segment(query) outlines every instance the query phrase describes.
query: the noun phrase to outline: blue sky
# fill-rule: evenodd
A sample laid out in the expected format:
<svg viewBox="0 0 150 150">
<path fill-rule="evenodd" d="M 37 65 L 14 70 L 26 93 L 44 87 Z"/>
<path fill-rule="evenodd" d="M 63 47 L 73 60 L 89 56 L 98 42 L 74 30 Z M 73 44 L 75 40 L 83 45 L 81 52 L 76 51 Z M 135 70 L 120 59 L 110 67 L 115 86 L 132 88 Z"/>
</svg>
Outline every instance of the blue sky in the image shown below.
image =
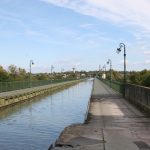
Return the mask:
<svg viewBox="0 0 150 150">
<path fill-rule="evenodd" d="M 97 70 L 99 65 L 104 66 L 109 58 L 112 60 L 113 68 L 117 70 L 123 70 L 123 51 L 119 54 L 116 53 L 116 49 L 121 41 L 126 44 L 127 58 L 127 70 L 135 70 L 150 69 L 150 4 L 150 0 L 138 0 L 134 1 L 128 0 L 56 0 L 0 0 L 0 51 L 1 55 L 0 60 L 0 64 L 6 68 L 12 64 L 24 68 L 28 71 L 29 69 L 29 61 L 32 59 L 35 63 L 32 69 L 35 72 L 50 72 L 51 65 L 55 66 L 55 71 L 60 71 L 62 67 L 65 70 L 70 70 L 74 67 L 78 70 Z"/>
</svg>

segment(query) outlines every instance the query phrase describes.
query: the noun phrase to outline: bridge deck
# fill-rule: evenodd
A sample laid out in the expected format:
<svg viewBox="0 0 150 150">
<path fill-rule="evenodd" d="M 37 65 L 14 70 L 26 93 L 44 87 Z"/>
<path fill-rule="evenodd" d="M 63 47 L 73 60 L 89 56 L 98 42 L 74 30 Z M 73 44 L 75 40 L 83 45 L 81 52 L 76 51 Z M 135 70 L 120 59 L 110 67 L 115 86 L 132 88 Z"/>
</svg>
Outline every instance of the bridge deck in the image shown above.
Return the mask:
<svg viewBox="0 0 150 150">
<path fill-rule="evenodd" d="M 75 150 L 150 150 L 150 119 L 148 115 L 142 113 L 130 104 L 125 100 L 117 93 L 112 90 L 97 79 L 95 79 L 94 84 L 94 88 L 90 106 L 89 114 L 90 112 L 88 123 L 83 125 L 76 125 L 66 128 L 60 137 L 56 144 L 56 150 L 61 149 L 61 150 L 65 149 L 70 150 L 74 149 Z M 60 145 L 64 147 L 59 148 Z M 70 147 L 66 147 L 67 144 Z"/>
</svg>

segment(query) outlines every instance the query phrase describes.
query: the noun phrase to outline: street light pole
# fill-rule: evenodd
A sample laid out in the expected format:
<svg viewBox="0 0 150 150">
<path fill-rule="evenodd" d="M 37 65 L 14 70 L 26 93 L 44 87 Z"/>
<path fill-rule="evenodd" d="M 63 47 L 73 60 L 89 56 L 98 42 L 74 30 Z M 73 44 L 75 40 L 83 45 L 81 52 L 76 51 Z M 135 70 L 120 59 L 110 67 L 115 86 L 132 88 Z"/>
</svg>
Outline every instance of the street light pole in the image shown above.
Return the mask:
<svg viewBox="0 0 150 150">
<path fill-rule="evenodd" d="M 75 68 L 73 66 L 72 70 L 73 68 L 73 73 L 75 73 Z"/>
<path fill-rule="evenodd" d="M 110 86 L 111 88 L 112 76 L 112 63 L 111 59 L 108 59 L 107 64 L 110 64 Z"/>
<path fill-rule="evenodd" d="M 61 68 L 61 73 L 65 72 L 64 71 L 64 68 Z"/>
<path fill-rule="evenodd" d="M 104 72 L 105 74 L 106 72 L 106 65 L 103 66 Z"/>
<path fill-rule="evenodd" d="M 31 68 L 33 64 L 34 66 L 34 64 L 33 60 L 30 60 L 30 65 L 29 63 L 30 71 L 29 77 L 30 81 L 30 89 L 32 87 L 32 83 L 31 72 Z"/>
<path fill-rule="evenodd" d="M 98 76 L 100 77 L 101 75 L 101 65 L 99 65 L 99 69 L 97 75 Z"/>
<path fill-rule="evenodd" d="M 101 65 L 99 65 L 99 74 L 101 70 Z"/>
<path fill-rule="evenodd" d="M 126 47 L 124 43 L 120 43 L 119 48 L 117 48 L 117 53 L 121 52 L 121 48 L 123 47 L 124 53 L 124 89 L 123 94 L 125 97 L 125 91 L 126 87 L 125 89 L 126 83 Z"/>
<path fill-rule="evenodd" d="M 121 49 L 123 46 L 124 50 L 124 85 L 126 82 L 126 47 L 124 43 L 120 43 L 119 48 L 117 48 L 117 53 L 121 52 Z"/>
<path fill-rule="evenodd" d="M 51 67 L 51 75 L 53 72 L 54 66 L 52 64 Z"/>
<path fill-rule="evenodd" d="M 104 69 L 103 78 L 106 79 L 106 65 L 104 65 L 103 68 Z"/>
<path fill-rule="evenodd" d="M 54 67 L 55 66 L 51 65 L 51 83 L 52 81 L 52 76 Z"/>
</svg>

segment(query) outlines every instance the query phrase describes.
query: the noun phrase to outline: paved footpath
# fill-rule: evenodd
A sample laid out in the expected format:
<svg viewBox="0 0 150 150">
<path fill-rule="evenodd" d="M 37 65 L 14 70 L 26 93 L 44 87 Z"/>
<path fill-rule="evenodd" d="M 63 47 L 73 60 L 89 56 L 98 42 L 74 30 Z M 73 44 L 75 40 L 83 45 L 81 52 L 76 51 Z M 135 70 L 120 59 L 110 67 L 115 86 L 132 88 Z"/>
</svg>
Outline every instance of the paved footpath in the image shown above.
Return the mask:
<svg viewBox="0 0 150 150">
<path fill-rule="evenodd" d="M 30 88 L 22 89 L 17 90 L 13 91 L 4 92 L 0 93 L 0 98 L 10 97 L 11 96 L 20 95 L 26 93 L 28 93 L 40 90 L 48 89 L 49 88 L 58 86 L 63 85 L 67 83 L 75 82 L 73 81 L 67 81 L 65 82 L 55 83 L 47 85 L 39 86 Z"/>
<path fill-rule="evenodd" d="M 139 111 L 125 100 L 117 93 L 112 90 L 107 86 L 97 79 L 94 79 L 94 87 L 91 101 L 90 106 L 88 119 L 87 123 L 83 124 L 74 125 L 70 126 L 65 129 L 56 143 L 54 150 L 150 150 L 150 116 L 144 114 Z"/>
</svg>

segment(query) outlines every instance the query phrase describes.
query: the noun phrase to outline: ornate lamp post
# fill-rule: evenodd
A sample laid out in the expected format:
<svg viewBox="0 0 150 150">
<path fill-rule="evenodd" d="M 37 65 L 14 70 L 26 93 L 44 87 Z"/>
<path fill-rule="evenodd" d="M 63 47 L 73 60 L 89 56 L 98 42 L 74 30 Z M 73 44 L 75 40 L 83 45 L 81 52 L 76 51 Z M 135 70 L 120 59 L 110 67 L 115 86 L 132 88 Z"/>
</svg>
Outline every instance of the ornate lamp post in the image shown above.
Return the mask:
<svg viewBox="0 0 150 150">
<path fill-rule="evenodd" d="M 73 68 L 73 73 L 75 73 L 75 68 L 73 66 L 72 70 Z"/>
<path fill-rule="evenodd" d="M 126 47 L 124 43 L 120 43 L 119 48 L 117 48 L 117 53 L 119 54 L 120 53 L 122 48 L 124 49 L 124 85 L 126 82 Z"/>
<path fill-rule="evenodd" d="M 55 66 L 51 65 L 51 83 L 52 81 L 52 76 L 54 67 Z"/>
<path fill-rule="evenodd" d="M 106 79 L 106 65 L 104 65 L 103 68 L 104 72 L 102 78 L 105 79 Z"/>
<path fill-rule="evenodd" d="M 112 76 L 112 63 L 111 59 L 108 59 L 107 64 L 110 64 L 110 86 L 111 88 Z"/>
<path fill-rule="evenodd" d="M 52 64 L 51 67 L 51 75 L 53 72 L 54 66 Z"/>
<path fill-rule="evenodd" d="M 30 65 L 29 63 L 30 71 L 29 77 L 30 81 L 30 89 L 32 87 L 32 83 L 31 70 L 33 64 L 34 66 L 34 64 L 33 60 L 30 60 Z"/>
<path fill-rule="evenodd" d="M 123 94 L 125 97 L 125 93 L 126 79 L 126 47 L 124 43 L 120 43 L 119 48 L 117 48 L 117 53 L 120 53 L 122 48 L 123 48 L 124 52 L 124 87 Z"/>
</svg>

